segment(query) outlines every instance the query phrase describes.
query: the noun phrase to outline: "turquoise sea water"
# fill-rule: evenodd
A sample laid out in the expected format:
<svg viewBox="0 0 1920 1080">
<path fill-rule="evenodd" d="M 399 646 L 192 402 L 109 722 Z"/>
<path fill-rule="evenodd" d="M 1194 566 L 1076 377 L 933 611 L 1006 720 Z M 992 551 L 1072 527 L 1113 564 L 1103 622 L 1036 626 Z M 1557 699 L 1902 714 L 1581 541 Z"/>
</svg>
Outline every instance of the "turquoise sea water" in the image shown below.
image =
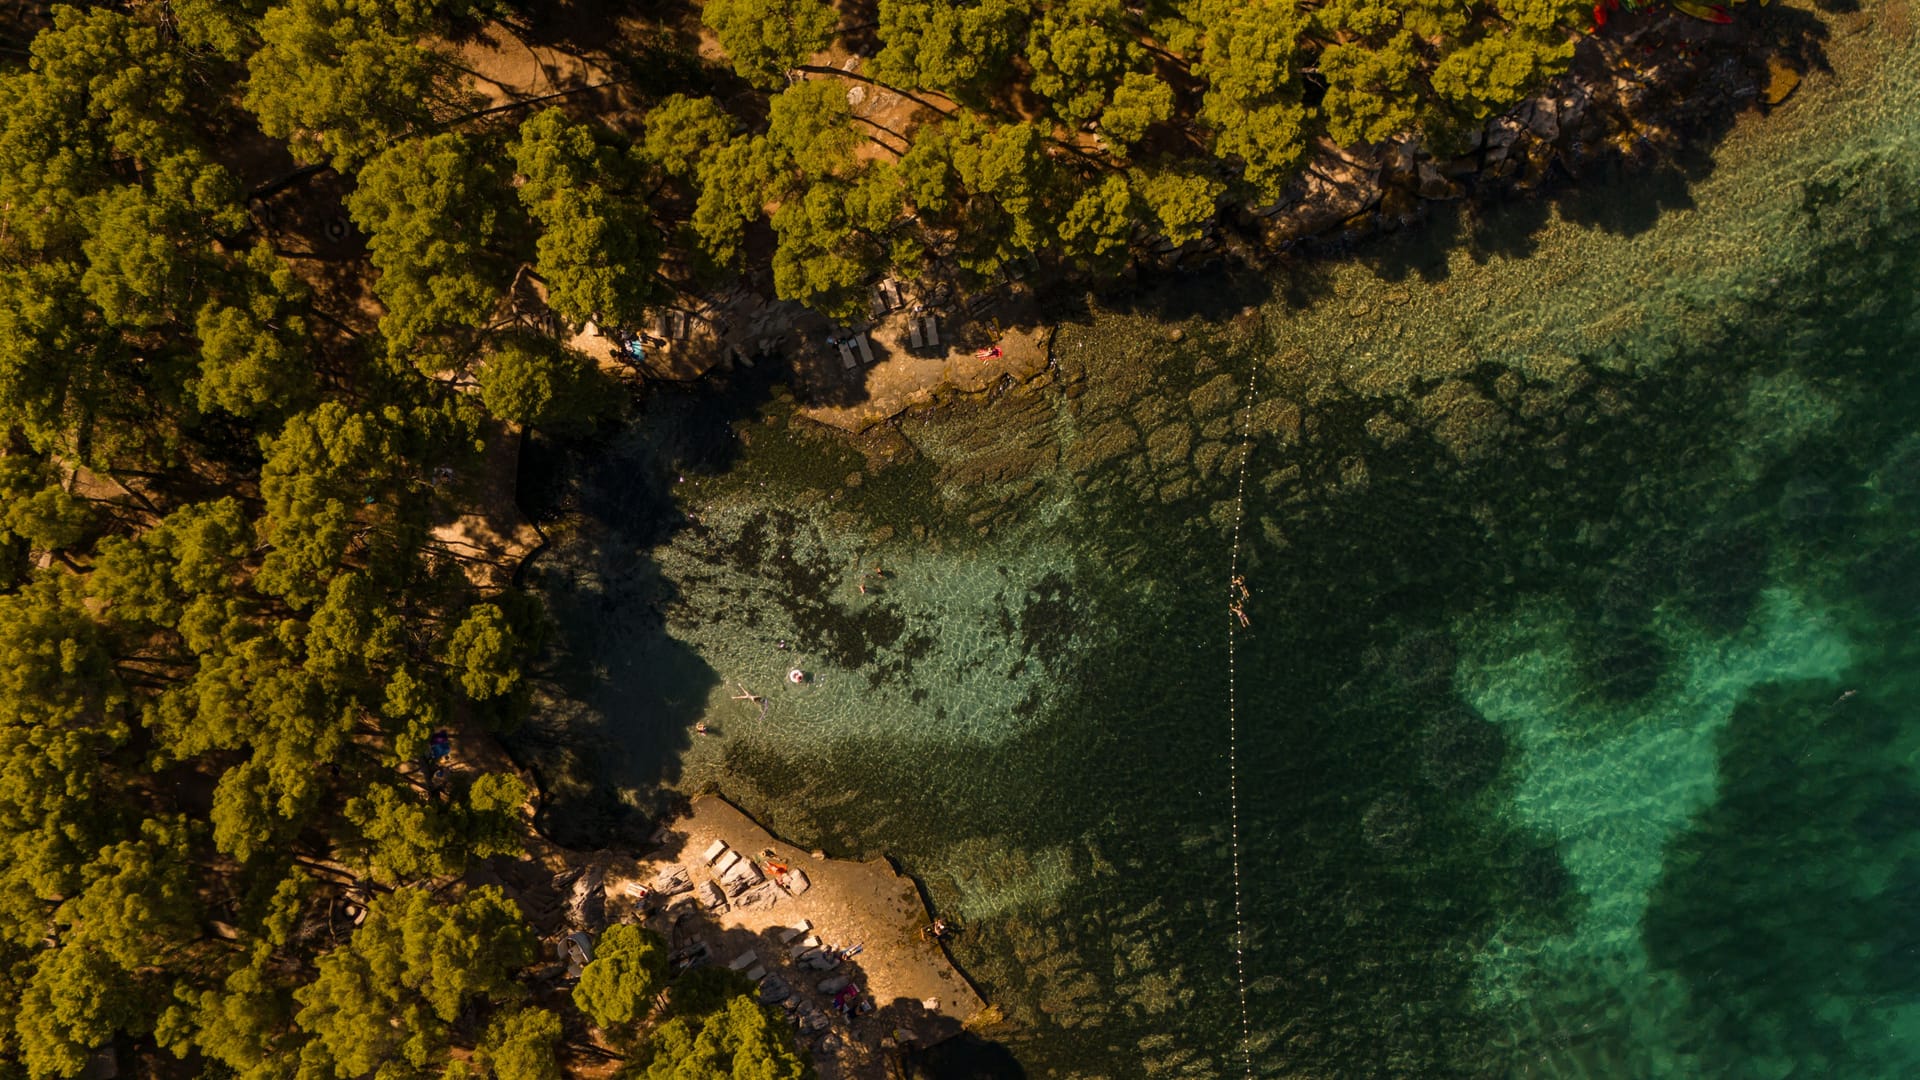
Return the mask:
<svg viewBox="0 0 1920 1080">
<path fill-rule="evenodd" d="M 711 397 L 655 396 L 631 426 L 592 445 L 534 456 L 556 496 L 556 544 L 532 574 L 566 627 L 553 698 L 516 741 L 549 782 L 548 827 L 590 841 L 674 791 L 714 784 L 791 839 L 852 856 L 891 852 L 967 930 L 955 954 L 1011 1019 L 1003 1037 L 1037 1077 L 1242 1077 L 1227 809 L 1226 580 L 1237 468 L 1247 453 L 1243 560 L 1252 626 L 1237 639 L 1247 989 L 1257 1075 L 1882 1077 L 1920 1072 L 1920 89 L 1904 6 L 1824 15 L 1831 67 L 1771 118 L 1746 120 L 1658 216 L 1609 212 L 1650 195 L 1630 179 L 1503 214 L 1452 220 L 1263 282 L 1202 280 L 1063 315 L 1055 380 L 852 440 L 811 430 L 772 383 Z M 771 698 L 765 717 L 732 697 L 743 687 Z"/>
</svg>

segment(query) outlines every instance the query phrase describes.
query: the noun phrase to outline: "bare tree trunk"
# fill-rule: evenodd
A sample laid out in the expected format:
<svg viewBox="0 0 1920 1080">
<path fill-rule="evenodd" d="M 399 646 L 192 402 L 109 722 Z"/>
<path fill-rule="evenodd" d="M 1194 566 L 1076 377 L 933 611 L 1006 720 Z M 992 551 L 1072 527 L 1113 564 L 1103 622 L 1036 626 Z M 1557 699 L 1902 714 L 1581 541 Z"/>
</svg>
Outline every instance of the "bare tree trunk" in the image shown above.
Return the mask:
<svg viewBox="0 0 1920 1080">
<path fill-rule="evenodd" d="M 796 70 L 821 74 L 828 74 L 860 82 L 898 94 L 944 116 L 952 115 L 947 111 L 925 99 L 900 88 L 883 83 L 870 77 L 828 66 L 807 64 L 799 66 Z"/>
</svg>

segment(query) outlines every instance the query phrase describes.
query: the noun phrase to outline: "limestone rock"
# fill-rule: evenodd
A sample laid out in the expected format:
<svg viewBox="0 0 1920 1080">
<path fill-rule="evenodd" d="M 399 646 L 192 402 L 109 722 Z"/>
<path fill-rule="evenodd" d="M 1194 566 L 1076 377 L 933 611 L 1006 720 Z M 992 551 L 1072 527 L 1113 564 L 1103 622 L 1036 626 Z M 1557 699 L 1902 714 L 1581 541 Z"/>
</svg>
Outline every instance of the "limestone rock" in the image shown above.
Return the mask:
<svg viewBox="0 0 1920 1080">
<path fill-rule="evenodd" d="M 1271 397 L 1261 401 L 1253 409 L 1251 429 L 1255 434 L 1277 436 L 1285 443 L 1298 442 L 1302 425 L 1302 414 L 1299 406 L 1285 398 Z"/>
<path fill-rule="evenodd" d="M 1460 198 L 1463 193 L 1461 185 L 1447 178 L 1432 162 L 1421 162 L 1418 167 L 1419 186 L 1418 193 L 1421 198 L 1432 201 L 1442 201 Z"/>
<path fill-rule="evenodd" d="M 1227 411 L 1240 393 L 1240 380 L 1231 375 L 1221 374 L 1208 381 L 1190 393 L 1188 399 L 1191 412 L 1197 420 Z"/>
<path fill-rule="evenodd" d="M 1455 379 L 1447 381 L 1415 403 L 1432 435 L 1463 463 L 1481 460 L 1494 450 L 1504 439 L 1509 429 L 1509 415 L 1470 383 Z"/>
<path fill-rule="evenodd" d="M 1137 433 L 1126 421 L 1114 420 L 1098 428 L 1072 445 L 1064 455 L 1065 464 L 1076 473 L 1121 456 L 1138 447 L 1140 441 Z"/>
<path fill-rule="evenodd" d="M 1163 426 L 1150 434 L 1147 440 L 1147 450 L 1149 457 L 1157 467 L 1182 463 L 1188 460 L 1193 438 L 1192 429 L 1185 423 L 1174 423 Z"/>
<path fill-rule="evenodd" d="M 1411 427 L 1388 413 L 1382 412 L 1369 419 L 1364 426 L 1368 433 L 1384 447 L 1390 449 L 1404 441 L 1411 432 Z"/>
</svg>

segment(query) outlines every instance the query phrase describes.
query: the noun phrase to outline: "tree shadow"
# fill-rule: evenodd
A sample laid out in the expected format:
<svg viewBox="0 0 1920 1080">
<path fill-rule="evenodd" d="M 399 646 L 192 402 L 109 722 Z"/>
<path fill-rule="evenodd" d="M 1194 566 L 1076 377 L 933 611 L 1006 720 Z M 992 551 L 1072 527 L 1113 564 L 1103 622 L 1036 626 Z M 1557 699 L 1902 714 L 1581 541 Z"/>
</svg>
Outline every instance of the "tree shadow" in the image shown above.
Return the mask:
<svg viewBox="0 0 1920 1080">
<path fill-rule="evenodd" d="M 831 939 L 833 927 L 797 930 L 802 915 L 796 910 L 790 919 L 760 930 L 724 925 L 698 901 L 683 894 L 649 917 L 645 924 L 662 933 L 673 956 L 688 964 L 686 971 L 715 966 L 738 973 L 741 987 L 786 1020 L 802 1053 L 833 1074 L 830 1064 L 838 1057 L 841 1071 L 851 1064 L 900 1068 L 923 1048 L 939 1047 L 964 1034 L 960 1020 L 927 1008 L 924 1002 L 902 998 L 881 1002 L 869 995 L 869 973 L 857 958 L 839 958 L 826 967 L 813 966 L 806 958 L 817 955 L 833 956 L 850 943 Z M 851 986 L 858 1004 L 844 1009 L 836 1006 L 836 997 Z M 1024 1076 L 1023 1072 L 920 1074 L 931 1076 Z M 1006 1048 L 998 1048 L 1005 1061 L 1013 1061 Z M 815 939 L 822 944 L 809 947 L 804 942 Z"/>
<path fill-rule="evenodd" d="M 693 648 L 671 635 L 665 615 L 681 598 L 650 553 L 693 523 L 675 499 L 674 489 L 686 475 L 723 473 L 735 463 L 741 448 L 735 425 L 758 415 L 774 394 L 778 374 L 770 364 L 691 386 L 659 388 L 637 405 L 630 421 L 578 439 L 530 432 L 523 449 L 518 486 L 521 509 L 536 525 L 564 534 L 527 568 L 527 584 L 542 597 L 558 630 L 546 662 L 535 715 L 503 740 L 538 777 L 544 794 L 538 824 L 546 834 L 565 845 L 594 847 L 644 836 L 681 775 L 681 761 L 698 736 L 693 729 L 722 678 Z"/>
</svg>

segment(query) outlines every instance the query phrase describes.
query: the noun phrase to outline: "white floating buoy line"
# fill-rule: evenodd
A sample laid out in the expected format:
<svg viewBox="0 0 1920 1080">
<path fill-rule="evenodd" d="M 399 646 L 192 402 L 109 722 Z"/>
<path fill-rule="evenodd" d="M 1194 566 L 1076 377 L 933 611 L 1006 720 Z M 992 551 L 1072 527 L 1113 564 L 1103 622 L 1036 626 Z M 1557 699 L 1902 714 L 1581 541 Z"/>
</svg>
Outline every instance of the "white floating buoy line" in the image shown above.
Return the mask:
<svg viewBox="0 0 1920 1080">
<path fill-rule="evenodd" d="M 1242 434 L 1242 451 L 1236 481 L 1235 509 L 1231 539 L 1228 593 L 1228 738 L 1231 866 L 1234 922 L 1234 957 L 1241 1027 L 1240 1049 L 1247 1078 L 1254 1077 L 1252 1040 L 1245 961 L 1246 938 L 1243 901 L 1239 808 L 1238 803 L 1236 647 L 1237 631 L 1250 625 L 1242 605 L 1249 595 L 1238 569 L 1244 509 L 1244 487 L 1253 444 L 1253 417 L 1256 395 L 1257 364 L 1249 373 Z"/>
</svg>

